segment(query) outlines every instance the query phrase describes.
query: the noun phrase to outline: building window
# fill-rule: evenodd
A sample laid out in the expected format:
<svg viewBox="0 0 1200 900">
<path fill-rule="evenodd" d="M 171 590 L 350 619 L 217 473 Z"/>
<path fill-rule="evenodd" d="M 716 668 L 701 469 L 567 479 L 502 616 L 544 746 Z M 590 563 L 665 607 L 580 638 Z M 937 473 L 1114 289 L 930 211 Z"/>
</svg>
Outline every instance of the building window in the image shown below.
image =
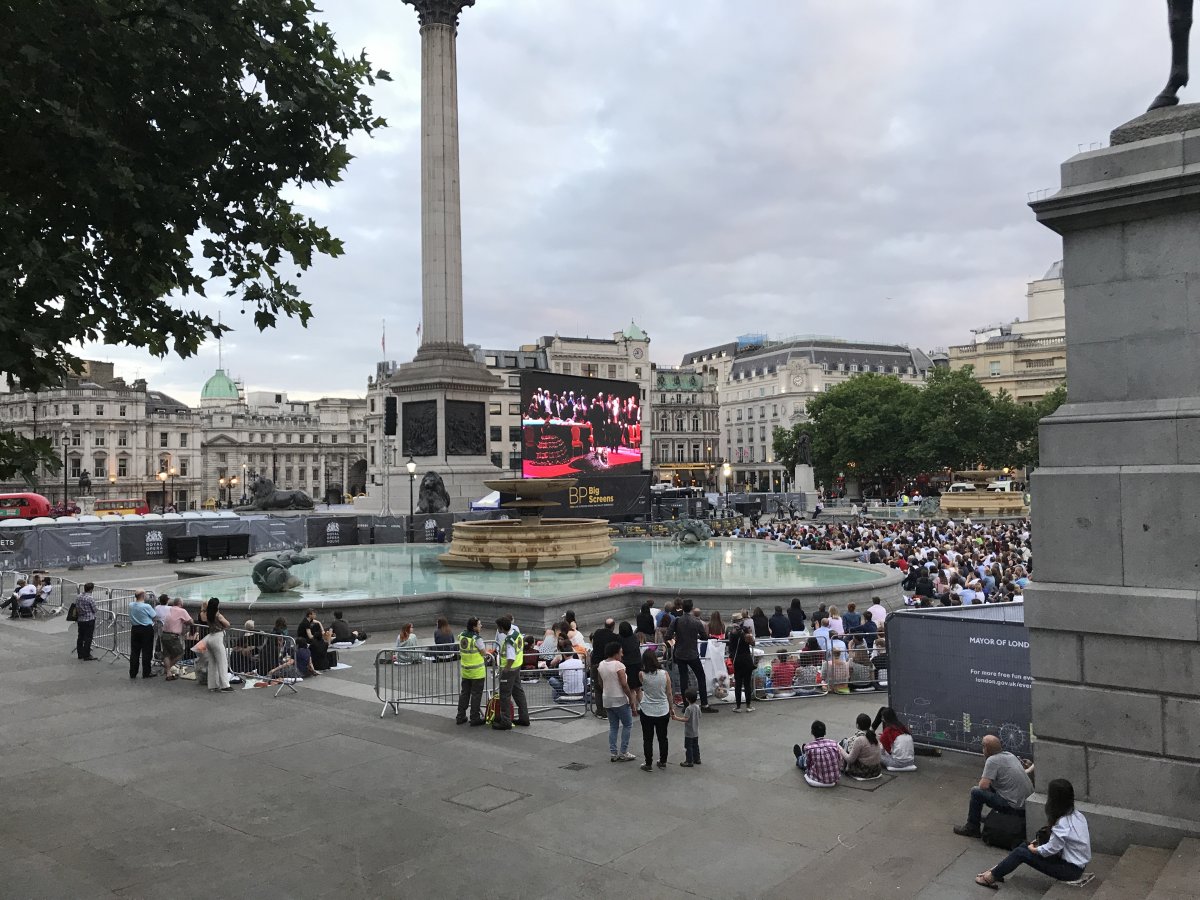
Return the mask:
<svg viewBox="0 0 1200 900">
<path fill-rule="evenodd" d="M 179 446 L 182 448 L 186 448 L 188 445 L 188 433 L 182 431 L 179 435 Z"/>
<path fill-rule="evenodd" d="M 490 459 L 492 464 L 498 468 L 501 468 L 503 460 L 502 453 L 498 452 L 490 452 Z"/>
<path fill-rule="evenodd" d="M 698 414 L 694 414 L 692 418 L 692 429 L 695 433 L 700 431 L 700 418 Z"/>
<path fill-rule="evenodd" d="M 508 438 L 510 442 L 521 442 L 521 426 L 509 426 L 508 433 Z"/>
<path fill-rule="evenodd" d="M 301 444 L 305 443 L 305 439 L 306 435 L 303 433 L 299 434 L 299 438 L 298 442 Z"/>
<path fill-rule="evenodd" d="M 498 360 L 498 356 L 494 355 L 486 355 L 485 358 L 485 365 L 489 367 L 497 367 L 499 364 Z"/>
<path fill-rule="evenodd" d="M 996 376 L 1000 375 L 1001 371 L 1001 365 L 999 361 L 991 361 L 989 367 L 989 374 L 992 376 Z"/>
<path fill-rule="evenodd" d="M 640 379 L 642 376 L 642 367 L 635 367 L 634 371 L 634 375 L 635 379 Z"/>
<path fill-rule="evenodd" d="M 737 421 L 742 421 L 743 417 L 743 410 L 739 407 L 736 412 L 736 417 Z"/>
<path fill-rule="evenodd" d="M 765 442 L 766 438 L 766 430 L 765 426 L 760 426 L 760 440 Z"/>
<path fill-rule="evenodd" d="M 76 416 L 80 415 L 80 404 L 76 403 L 72 405 L 72 415 Z"/>
<path fill-rule="evenodd" d="M 128 431 L 119 431 L 117 437 L 117 446 L 122 447 L 128 446 Z"/>
<path fill-rule="evenodd" d="M 701 445 L 697 443 L 692 444 L 692 461 L 697 463 L 702 461 L 701 456 Z"/>
<path fill-rule="evenodd" d="M 179 460 L 179 475 L 182 477 L 187 477 L 189 473 L 189 461 L 186 457 Z"/>
<path fill-rule="evenodd" d="M 311 470 L 311 477 L 310 479 L 313 484 L 319 482 L 319 476 L 318 469 L 314 466 Z"/>
<path fill-rule="evenodd" d="M 502 430 L 501 426 L 489 426 L 489 440 L 493 442 L 497 442 L 501 441 Z"/>
<path fill-rule="evenodd" d="M 95 407 L 95 413 L 97 417 L 103 417 L 104 413 L 104 408 L 102 404 L 97 404 Z"/>
<path fill-rule="evenodd" d="M 219 463 L 224 464 L 227 462 L 227 453 L 222 452 L 217 454 L 217 459 Z"/>
<path fill-rule="evenodd" d="M 505 367 L 514 368 L 518 366 L 518 361 L 516 355 L 504 355 L 504 363 Z"/>
<path fill-rule="evenodd" d="M 82 471 L 82 461 L 78 458 L 71 458 L 70 463 L 70 477 L 77 479 L 81 477 Z"/>
<path fill-rule="evenodd" d="M 121 457 L 123 458 L 118 458 L 117 465 L 117 477 L 128 477 L 128 459 Z"/>
<path fill-rule="evenodd" d="M 160 448 L 165 448 L 169 447 L 169 433 L 165 432 L 160 432 L 159 440 L 159 444 Z"/>
<path fill-rule="evenodd" d="M 97 432 L 93 438 L 93 442 L 94 446 L 101 447 L 105 446 L 105 434 L 102 432 Z"/>
<path fill-rule="evenodd" d="M 489 402 L 489 415 L 501 415 L 503 406 L 502 402 Z"/>
<path fill-rule="evenodd" d="M 335 434 L 334 433 L 331 437 L 331 443 L 336 444 L 338 443 L 339 435 Z"/>
<path fill-rule="evenodd" d="M 60 407 L 57 403 L 53 407 L 53 415 L 57 418 L 60 414 Z"/>
<path fill-rule="evenodd" d="M 519 403 L 509 403 L 508 408 L 509 414 L 514 415 L 520 415 L 520 407 Z"/>
<path fill-rule="evenodd" d="M 370 464 L 373 466 L 376 464 L 376 448 L 373 444 L 369 449 Z"/>
<path fill-rule="evenodd" d="M 581 369 L 581 374 L 585 377 L 599 377 L 599 365 L 589 363 L 587 364 L 582 364 Z"/>
<path fill-rule="evenodd" d="M 93 461 L 92 477 L 99 479 L 107 478 L 108 472 L 106 457 L 96 457 Z"/>
<path fill-rule="evenodd" d="M 614 363 L 607 366 L 608 372 L 608 378 L 613 379 L 617 378 L 617 367 Z"/>
<path fill-rule="evenodd" d="M 520 375 L 510 375 L 508 378 L 508 387 L 520 387 Z"/>
<path fill-rule="evenodd" d="M 293 469 L 290 467 L 286 467 L 284 471 L 285 475 L 284 476 L 285 484 L 290 484 L 293 479 Z"/>
</svg>

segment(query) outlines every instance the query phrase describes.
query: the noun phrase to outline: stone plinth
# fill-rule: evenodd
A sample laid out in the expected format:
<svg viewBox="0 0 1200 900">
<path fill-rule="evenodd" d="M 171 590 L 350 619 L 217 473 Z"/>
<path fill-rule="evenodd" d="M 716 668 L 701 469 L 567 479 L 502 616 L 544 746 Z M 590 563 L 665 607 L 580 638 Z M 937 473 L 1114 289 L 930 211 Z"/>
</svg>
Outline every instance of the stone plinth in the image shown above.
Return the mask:
<svg viewBox="0 0 1200 900">
<path fill-rule="evenodd" d="M 1119 854 L 1132 842 L 1174 847 L 1183 834 L 1200 834 L 1200 643 L 1200 519 L 1194 506 L 1200 493 L 1200 131 L 1187 131 L 1081 154 L 1062 165 L 1062 191 L 1032 205 L 1040 222 L 1063 235 L 1069 402 L 1040 424 L 1041 464 L 1032 477 L 1035 581 L 1026 592 L 1026 622 L 1030 626 L 1038 786 L 1058 776 L 1070 779 L 1089 819 L 1094 849 Z"/>
</svg>

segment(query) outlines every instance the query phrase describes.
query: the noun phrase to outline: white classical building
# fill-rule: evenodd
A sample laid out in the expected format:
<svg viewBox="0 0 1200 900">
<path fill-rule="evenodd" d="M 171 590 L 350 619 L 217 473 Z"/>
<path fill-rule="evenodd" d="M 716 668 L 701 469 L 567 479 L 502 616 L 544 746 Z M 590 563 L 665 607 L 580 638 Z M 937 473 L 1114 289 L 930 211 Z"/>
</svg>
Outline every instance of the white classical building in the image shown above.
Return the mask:
<svg viewBox="0 0 1200 900">
<path fill-rule="evenodd" d="M 763 335 L 746 335 L 735 341 L 687 354 L 683 361 L 685 366 L 709 366 L 717 371 L 721 462 L 728 460 L 732 465 L 733 489 L 775 491 L 788 490 L 792 476 L 773 456 L 773 435 L 775 428 L 788 428 L 807 419 L 807 405 L 813 398 L 857 374 L 867 372 L 893 375 L 906 382 L 923 385 L 933 362 L 922 351 L 901 345 L 856 342 L 826 337 L 801 337 L 772 342 Z"/>
<path fill-rule="evenodd" d="M 699 487 L 717 491 L 722 454 L 720 440 L 718 376 L 716 367 L 655 368 L 652 378 L 651 400 L 653 404 L 652 421 L 645 421 L 646 428 L 652 428 L 652 463 L 656 482 L 682 487 Z"/>
</svg>

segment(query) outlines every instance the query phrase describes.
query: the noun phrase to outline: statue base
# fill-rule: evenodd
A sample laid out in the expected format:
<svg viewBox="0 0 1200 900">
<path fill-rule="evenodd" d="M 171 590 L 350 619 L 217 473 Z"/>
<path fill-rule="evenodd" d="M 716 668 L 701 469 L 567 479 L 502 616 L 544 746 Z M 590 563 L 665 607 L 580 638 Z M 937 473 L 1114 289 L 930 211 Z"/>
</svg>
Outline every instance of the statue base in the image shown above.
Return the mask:
<svg viewBox="0 0 1200 900">
<path fill-rule="evenodd" d="M 80 515 L 95 515 L 95 510 L 96 498 L 93 496 L 82 496 L 75 498 L 76 502 L 80 509 Z"/>
<path fill-rule="evenodd" d="M 1110 135 L 1110 142 L 1113 147 L 1138 141 L 1200 129 L 1200 104 L 1192 103 L 1157 109 L 1145 113 L 1114 129 Z"/>
</svg>

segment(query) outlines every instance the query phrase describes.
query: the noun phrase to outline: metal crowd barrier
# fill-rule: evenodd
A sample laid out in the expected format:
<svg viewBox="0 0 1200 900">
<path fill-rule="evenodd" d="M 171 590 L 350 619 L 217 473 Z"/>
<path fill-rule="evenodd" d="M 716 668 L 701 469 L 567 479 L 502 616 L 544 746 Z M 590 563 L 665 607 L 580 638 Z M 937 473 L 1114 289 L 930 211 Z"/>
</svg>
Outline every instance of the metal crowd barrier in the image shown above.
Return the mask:
<svg viewBox="0 0 1200 900">
<path fill-rule="evenodd" d="M 375 693 L 382 705 L 380 718 L 389 710 L 398 715 L 400 704 L 457 706 L 461 686 L 461 676 L 457 649 L 452 645 L 432 645 L 424 647 L 380 650 L 375 656 Z M 495 661 L 498 647 L 495 641 L 479 640 L 478 645 L 485 655 L 485 682 L 483 703 L 486 704 L 497 688 Z"/>
<path fill-rule="evenodd" d="M 864 646 L 856 646 L 852 636 L 837 635 L 832 641 L 817 638 L 817 649 L 808 649 L 808 636 L 782 639 L 759 638 L 754 645 L 764 653 L 755 657 L 753 688 L 755 701 L 810 699 L 833 693 L 886 690 L 886 669 L 881 680 L 877 675 L 871 652 Z M 727 676 L 730 695 L 734 691 L 733 676 L 728 673 L 723 653 L 714 659 L 719 673 Z"/>
<path fill-rule="evenodd" d="M 293 636 L 230 627 L 223 630 L 225 648 L 229 671 L 248 681 L 265 682 L 270 686 L 276 686 L 276 698 L 286 689 L 298 694 L 295 684 L 304 678 L 295 665 L 297 644 Z M 183 633 L 184 653 L 181 663 L 186 666 L 190 663 L 199 682 L 202 670 L 207 681 L 207 653 L 199 656 L 194 651 L 195 645 L 208 634 L 209 626 L 196 622 Z"/>
<path fill-rule="evenodd" d="M 526 651 L 524 655 L 524 664 L 520 671 L 519 681 L 526 695 L 530 719 L 549 720 L 572 719 L 579 718 L 592 710 L 592 686 L 589 682 L 590 661 L 589 654 L 583 654 L 582 667 L 564 674 L 556 667 L 563 658 L 561 654 L 539 654 Z"/>
</svg>

